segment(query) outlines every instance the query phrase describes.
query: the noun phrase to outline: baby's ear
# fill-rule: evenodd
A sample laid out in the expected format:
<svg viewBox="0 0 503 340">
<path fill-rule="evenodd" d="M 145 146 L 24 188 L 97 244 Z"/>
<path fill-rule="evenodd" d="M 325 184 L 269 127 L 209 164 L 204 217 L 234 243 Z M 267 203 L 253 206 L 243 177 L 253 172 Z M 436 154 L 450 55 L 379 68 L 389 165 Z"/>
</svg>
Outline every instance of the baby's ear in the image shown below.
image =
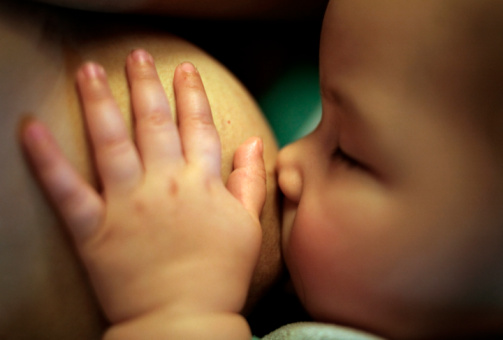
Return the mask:
<svg viewBox="0 0 503 340">
<path fill-rule="evenodd" d="M 235 152 L 233 165 L 234 169 L 230 175 L 227 184 L 227 188 L 243 205 L 247 211 L 258 219 L 264 205 L 266 194 L 266 173 L 263 156 L 263 143 L 261 139 L 256 137 L 251 137 L 240 146 Z"/>
</svg>

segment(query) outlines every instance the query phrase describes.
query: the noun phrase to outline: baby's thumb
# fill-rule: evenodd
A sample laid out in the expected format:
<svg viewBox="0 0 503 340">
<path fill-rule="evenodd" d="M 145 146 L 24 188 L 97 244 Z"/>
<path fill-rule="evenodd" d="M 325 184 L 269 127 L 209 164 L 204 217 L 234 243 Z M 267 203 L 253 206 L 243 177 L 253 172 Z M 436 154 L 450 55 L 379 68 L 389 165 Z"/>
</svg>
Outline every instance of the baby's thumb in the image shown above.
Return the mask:
<svg viewBox="0 0 503 340">
<path fill-rule="evenodd" d="M 266 193 L 266 174 L 263 156 L 263 143 L 261 139 L 256 137 L 251 137 L 240 146 L 236 151 L 234 155 L 233 166 L 233 170 L 230 175 L 227 182 L 227 188 L 243 205 L 247 211 L 258 218 L 261 212 L 265 201 Z"/>
</svg>

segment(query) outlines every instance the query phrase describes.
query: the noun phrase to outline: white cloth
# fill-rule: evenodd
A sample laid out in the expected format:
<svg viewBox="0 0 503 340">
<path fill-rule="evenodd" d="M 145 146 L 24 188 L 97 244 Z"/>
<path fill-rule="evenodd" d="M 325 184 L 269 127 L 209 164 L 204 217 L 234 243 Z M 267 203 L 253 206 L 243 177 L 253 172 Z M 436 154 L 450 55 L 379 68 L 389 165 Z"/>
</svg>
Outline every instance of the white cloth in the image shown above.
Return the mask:
<svg viewBox="0 0 503 340">
<path fill-rule="evenodd" d="M 383 338 L 361 331 L 345 327 L 329 324 L 310 322 L 300 322 L 283 326 L 262 338 L 262 340 L 341 340 L 384 340 Z"/>
</svg>

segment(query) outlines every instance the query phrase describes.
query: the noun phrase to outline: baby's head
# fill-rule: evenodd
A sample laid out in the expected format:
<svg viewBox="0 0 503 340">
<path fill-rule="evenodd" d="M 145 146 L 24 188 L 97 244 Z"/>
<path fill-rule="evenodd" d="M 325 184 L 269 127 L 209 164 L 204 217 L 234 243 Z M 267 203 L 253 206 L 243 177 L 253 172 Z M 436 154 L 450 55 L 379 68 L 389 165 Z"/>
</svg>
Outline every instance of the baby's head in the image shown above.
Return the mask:
<svg viewBox="0 0 503 340">
<path fill-rule="evenodd" d="M 462 334 L 503 331 L 503 89 L 503 4 L 499 1 L 447 1 L 425 0 L 393 1 L 340 0 L 329 3 L 321 36 L 320 65 L 323 111 L 322 122 L 312 134 L 282 150 L 278 161 L 279 183 L 285 197 L 283 248 L 292 279 L 302 302 L 315 319 L 351 325 L 396 338 L 423 338 Z"/>
</svg>

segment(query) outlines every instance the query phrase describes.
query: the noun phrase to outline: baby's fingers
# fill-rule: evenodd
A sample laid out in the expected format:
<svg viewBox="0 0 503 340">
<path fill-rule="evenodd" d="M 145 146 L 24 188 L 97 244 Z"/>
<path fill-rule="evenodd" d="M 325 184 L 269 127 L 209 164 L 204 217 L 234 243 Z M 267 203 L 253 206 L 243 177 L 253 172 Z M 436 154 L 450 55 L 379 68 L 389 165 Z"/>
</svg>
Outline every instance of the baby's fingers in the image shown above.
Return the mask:
<svg viewBox="0 0 503 340">
<path fill-rule="evenodd" d="M 209 103 L 199 74 L 192 64 L 188 63 L 184 63 L 175 70 L 174 85 L 176 100 L 177 114 L 179 122 L 179 128 L 184 154 L 188 163 L 197 164 L 201 166 L 211 174 L 215 176 L 220 176 L 221 159 L 220 140 L 215 126 L 213 120 Z"/>
<path fill-rule="evenodd" d="M 155 67 L 153 58 L 150 54 L 143 50 L 134 50 L 127 59 L 127 69 L 128 77 L 131 89 L 132 105 L 136 120 L 137 143 L 141 154 L 144 166 L 147 170 L 152 167 L 161 169 L 165 171 L 167 165 L 171 164 L 175 161 L 181 160 L 181 150 L 180 141 L 177 128 L 171 116 L 170 106 L 164 89 L 159 78 Z"/>
<path fill-rule="evenodd" d="M 105 72 L 102 67 L 93 63 L 86 63 L 77 74 L 77 82 L 82 101 L 89 133 L 93 146 L 97 168 L 106 191 L 127 191 L 135 187 L 143 177 L 143 168 L 136 147 L 132 141 L 122 116 L 109 87 Z"/>
<path fill-rule="evenodd" d="M 29 123 L 25 128 L 22 135 L 23 143 L 33 166 L 35 173 L 70 230 L 77 243 L 81 242 L 91 235 L 99 225 L 104 213 L 104 206 L 101 199 L 93 188 L 88 185 L 85 181 L 74 169 L 63 155 L 51 135 L 41 123 L 33 121 Z"/>
<path fill-rule="evenodd" d="M 234 169 L 230 175 L 227 184 L 227 188 L 243 205 L 248 212 L 254 216 L 259 217 L 261 213 L 265 200 L 266 194 L 266 172 L 263 157 L 263 145 L 261 140 L 257 138 L 250 138 L 238 148 L 234 156 Z"/>
</svg>

